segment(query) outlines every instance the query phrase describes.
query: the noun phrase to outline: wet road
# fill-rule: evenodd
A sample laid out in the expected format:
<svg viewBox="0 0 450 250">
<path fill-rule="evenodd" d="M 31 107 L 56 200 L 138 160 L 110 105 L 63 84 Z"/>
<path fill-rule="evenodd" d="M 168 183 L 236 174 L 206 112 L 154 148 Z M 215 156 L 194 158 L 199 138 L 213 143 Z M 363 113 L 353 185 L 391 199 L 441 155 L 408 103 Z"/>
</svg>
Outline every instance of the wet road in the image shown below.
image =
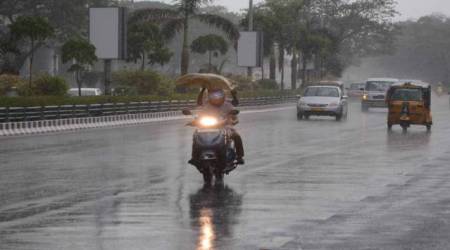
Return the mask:
<svg viewBox="0 0 450 250">
<path fill-rule="evenodd" d="M 285 249 L 448 249 L 450 244 L 450 110 L 447 97 L 434 99 L 434 125 L 432 133 L 426 133 L 425 128 L 417 127 L 404 136 L 398 127 L 391 133 L 387 132 L 385 122 L 386 112 L 382 110 L 363 114 L 356 103 L 351 105 L 349 119 L 340 123 L 328 118 L 297 122 L 294 109 L 274 112 L 243 114 L 238 128 L 245 140 L 247 165 L 238 169 L 225 179 L 225 185 L 203 189 L 201 176 L 186 164 L 190 154 L 192 130 L 182 126 L 182 121 L 176 121 L 133 127 L 86 131 L 75 133 L 20 138 L 0 139 L 0 249 L 44 250 L 75 249 Z"/>
</svg>

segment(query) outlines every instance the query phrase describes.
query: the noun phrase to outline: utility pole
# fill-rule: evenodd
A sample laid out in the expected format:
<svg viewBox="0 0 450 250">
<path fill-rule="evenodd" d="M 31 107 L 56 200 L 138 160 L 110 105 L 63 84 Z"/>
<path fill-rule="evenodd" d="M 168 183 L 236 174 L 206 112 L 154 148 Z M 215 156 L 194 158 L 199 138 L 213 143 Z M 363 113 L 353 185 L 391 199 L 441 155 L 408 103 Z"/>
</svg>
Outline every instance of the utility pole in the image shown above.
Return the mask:
<svg viewBox="0 0 450 250">
<path fill-rule="evenodd" d="M 252 32 L 254 28 L 253 19 L 253 0 L 249 0 L 249 14 L 248 12 L 249 24 L 248 31 L 251 32 Z M 247 72 L 248 77 L 253 77 L 253 71 L 252 67 L 248 67 Z"/>
</svg>

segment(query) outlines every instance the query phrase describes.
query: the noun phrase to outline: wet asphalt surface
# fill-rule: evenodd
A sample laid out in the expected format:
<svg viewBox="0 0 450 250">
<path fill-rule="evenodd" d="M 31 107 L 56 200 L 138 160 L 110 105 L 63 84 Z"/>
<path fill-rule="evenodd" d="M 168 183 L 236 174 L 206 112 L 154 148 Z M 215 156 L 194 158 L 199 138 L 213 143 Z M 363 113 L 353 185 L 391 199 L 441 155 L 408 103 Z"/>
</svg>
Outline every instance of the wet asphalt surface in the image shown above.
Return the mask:
<svg viewBox="0 0 450 250">
<path fill-rule="evenodd" d="M 389 134 L 386 128 L 386 110 L 378 110 L 363 114 L 357 103 L 351 104 L 348 121 L 339 122 L 329 118 L 313 118 L 309 121 L 297 121 L 294 109 L 263 113 L 243 114 L 237 128 L 244 138 L 247 165 L 239 168 L 224 180 L 226 184 L 203 188 L 202 178 L 194 169 L 186 164 L 190 154 L 192 130 L 183 126 L 183 121 L 164 122 L 135 127 L 92 130 L 73 133 L 16 138 L 0 139 L 0 249 L 42 250 L 77 249 L 162 249 L 420 249 L 450 249 L 450 110 L 447 96 L 434 99 L 433 113 L 435 125 L 431 134 L 423 127 L 416 127 L 404 135 L 398 126 Z"/>
</svg>

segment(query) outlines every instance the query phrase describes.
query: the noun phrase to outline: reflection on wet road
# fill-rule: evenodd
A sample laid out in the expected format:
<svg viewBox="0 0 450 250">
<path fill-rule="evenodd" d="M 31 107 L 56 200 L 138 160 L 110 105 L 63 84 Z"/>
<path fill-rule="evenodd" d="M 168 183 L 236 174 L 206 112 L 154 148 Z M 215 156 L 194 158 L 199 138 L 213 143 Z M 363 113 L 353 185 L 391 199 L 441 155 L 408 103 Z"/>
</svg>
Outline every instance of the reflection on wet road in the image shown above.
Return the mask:
<svg viewBox="0 0 450 250">
<path fill-rule="evenodd" d="M 199 232 L 198 243 L 197 250 L 222 249 L 228 249 L 225 240 L 233 238 L 232 229 L 233 226 L 238 223 L 238 218 L 240 214 L 240 209 L 242 202 L 242 197 L 227 186 L 222 184 L 217 184 L 213 186 L 205 186 L 196 193 L 190 196 L 190 213 L 192 221 L 192 229 Z"/>
<path fill-rule="evenodd" d="M 448 249 L 450 230 L 450 167 L 450 110 L 447 97 L 434 99 L 434 125 L 432 133 L 426 133 L 426 128 L 416 127 L 404 135 L 398 127 L 388 134 L 386 127 L 386 110 L 377 110 L 362 114 L 357 103 L 351 104 L 349 119 L 340 123 L 328 118 L 314 118 L 308 121 L 297 121 L 294 109 L 265 113 L 243 114 L 238 128 L 245 140 L 247 164 L 226 177 L 224 185 L 203 187 L 202 177 L 186 163 L 190 155 L 192 130 L 179 121 L 152 124 L 144 126 L 87 131 L 75 133 L 19 138 L 0 139 L 0 249 L 46 250 L 73 249 L 335 249 Z"/>
</svg>

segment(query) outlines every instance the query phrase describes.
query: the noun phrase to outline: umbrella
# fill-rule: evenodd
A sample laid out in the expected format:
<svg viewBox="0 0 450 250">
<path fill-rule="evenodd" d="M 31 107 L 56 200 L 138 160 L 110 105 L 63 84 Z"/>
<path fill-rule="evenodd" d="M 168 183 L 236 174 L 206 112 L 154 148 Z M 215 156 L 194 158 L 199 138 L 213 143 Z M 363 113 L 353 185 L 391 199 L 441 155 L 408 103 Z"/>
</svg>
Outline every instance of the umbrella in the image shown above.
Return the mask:
<svg viewBox="0 0 450 250">
<path fill-rule="evenodd" d="M 181 77 L 176 80 L 176 85 L 182 87 L 203 88 L 207 88 L 208 90 L 213 89 L 217 89 L 232 90 L 236 87 L 234 83 L 228 79 L 220 75 L 214 74 L 208 74 L 195 73 L 191 74 L 188 74 Z"/>
</svg>

